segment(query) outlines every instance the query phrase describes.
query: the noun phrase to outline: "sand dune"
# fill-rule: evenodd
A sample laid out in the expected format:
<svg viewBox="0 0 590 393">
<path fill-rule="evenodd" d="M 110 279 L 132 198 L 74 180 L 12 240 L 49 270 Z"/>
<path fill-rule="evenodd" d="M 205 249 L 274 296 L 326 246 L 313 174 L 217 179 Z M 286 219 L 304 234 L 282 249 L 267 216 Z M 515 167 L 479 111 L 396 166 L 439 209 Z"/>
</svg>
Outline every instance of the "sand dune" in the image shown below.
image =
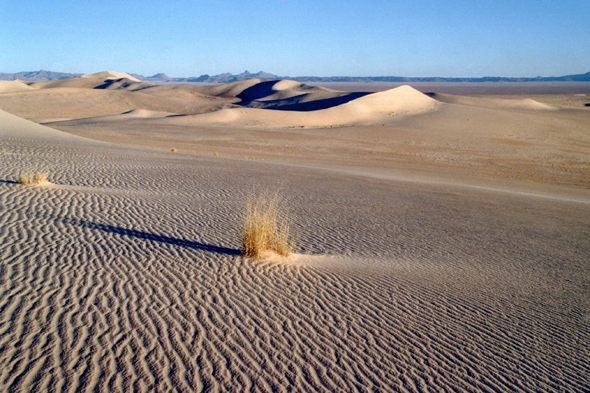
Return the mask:
<svg viewBox="0 0 590 393">
<path fill-rule="evenodd" d="M 42 89 L 67 88 L 100 89 L 116 90 L 123 89 L 131 91 L 143 89 L 147 87 L 154 86 L 154 84 L 146 82 L 142 82 L 126 73 L 112 72 L 107 71 L 88 75 L 84 75 L 78 78 L 73 78 L 57 80 L 46 82 L 38 82 L 30 84 L 35 88 Z"/>
<path fill-rule="evenodd" d="M 116 80 L 123 79 L 127 79 L 134 82 L 141 82 L 138 79 L 133 77 L 127 73 L 121 72 L 106 71 L 104 72 L 100 72 L 81 76 L 81 78 L 96 79 L 103 79 L 107 80 L 111 79 Z"/>
<path fill-rule="evenodd" d="M 264 81 L 256 84 L 240 92 L 236 97 L 241 100 L 235 104 L 252 108 L 273 109 L 287 111 L 316 111 L 338 106 L 360 98 L 369 94 L 364 92 L 343 92 L 327 89 L 322 87 L 312 86 L 288 80 L 283 80 L 279 81 Z"/>
<path fill-rule="evenodd" d="M 142 91 L 132 92 L 124 90 L 108 90 L 89 88 L 59 87 L 50 87 L 27 92 L 0 95 L 0 108 L 23 117 L 39 122 L 43 122 L 111 115 L 116 115 L 129 111 L 139 109 L 151 111 L 190 114 L 207 112 L 228 104 L 222 100 L 221 101 L 204 98 L 197 94 L 164 94 L 160 96 L 156 94 L 146 94 Z"/>
<path fill-rule="evenodd" d="M 4 93 L 8 93 L 33 90 L 33 88 L 22 82 L 18 80 L 13 80 L 15 81 L 0 81 L 0 94 Z"/>
<path fill-rule="evenodd" d="M 235 82 L 214 86 L 209 87 L 206 89 L 207 93 L 214 96 L 231 97 L 236 97 L 240 94 L 245 90 L 253 86 L 262 82 L 260 79 L 251 79 L 247 80 Z"/>
<path fill-rule="evenodd" d="M 66 139 L 72 140 L 83 139 L 78 137 L 49 128 L 0 110 L 0 136 L 8 140 L 16 137 L 21 138 L 32 138 L 36 140 L 50 139 L 51 141 Z"/>
<path fill-rule="evenodd" d="M 428 94 L 428 95 L 440 102 L 489 108 L 516 109 L 550 111 L 557 110 L 558 108 L 534 100 L 529 98 L 521 99 L 511 98 L 511 99 L 483 97 L 469 97 L 435 93 Z"/>
<path fill-rule="evenodd" d="M 32 85 L 35 90 L 0 93 L 0 109 L 75 134 L 101 140 L 165 150 L 175 147 L 187 152 L 211 155 L 215 152 L 234 157 L 251 157 L 323 167 L 339 168 L 377 175 L 415 171 L 422 176 L 442 176 L 461 179 L 525 181 L 569 187 L 586 188 L 590 184 L 589 137 L 587 132 L 590 112 L 585 96 L 561 95 L 463 97 L 435 94 L 434 99 L 405 86 L 373 94 L 351 91 L 337 91 L 287 80 L 281 81 L 251 80 L 216 86 L 192 85 L 156 85 L 134 82 L 128 79 L 113 79 L 106 73 L 97 77 L 72 79 Z"/>
<path fill-rule="evenodd" d="M 166 119 L 165 124 L 228 124 L 244 126 L 289 127 L 321 127 L 386 121 L 396 116 L 414 115 L 437 109 L 438 104 L 436 101 L 408 86 L 403 86 L 389 91 L 370 94 L 331 108 L 307 112 L 285 111 L 274 111 L 262 109 L 243 108 L 227 109 L 195 116 L 188 116 Z"/>
<path fill-rule="evenodd" d="M 101 123 L 104 122 L 122 122 L 135 119 L 152 119 L 163 118 L 176 115 L 175 113 L 154 111 L 143 109 L 137 109 L 120 113 L 122 114 L 99 116 L 83 118 L 73 120 L 61 121 L 57 122 L 71 125 L 76 124 Z"/>
<path fill-rule="evenodd" d="M 126 78 L 113 79 L 111 78 L 89 78 L 82 77 L 76 78 L 33 83 L 31 86 L 38 89 L 72 88 L 93 89 L 116 90 L 126 90 L 131 91 L 140 90 L 154 85 L 150 83 L 133 80 Z"/>
<path fill-rule="evenodd" d="M 0 389 L 8 391 L 365 391 L 563 391 L 582 392 L 590 390 L 587 343 L 590 339 L 590 303 L 588 299 L 590 245 L 587 238 L 590 216 L 587 204 L 443 184 L 392 180 L 296 166 L 145 150 L 77 138 L 0 111 L 0 210 Z M 274 189 L 280 184 L 297 226 L 299 257 L 292 260 L 254 261 L 239 257 L 237 229 L 251 187 Z M 22 167 L 47 167 L 52 186 L 26 187 L 12 182 Z M 407 122 L 442 115 L 452 104 L 421 116 L 404 117 Z M 359 113 L 380 111 L 379 102 L 363 101 Z M 394 97 L 417 97 L 410 89 L 386 93 Z M 412 104 L 422 109 L 420 99 Z"/>
</svg>

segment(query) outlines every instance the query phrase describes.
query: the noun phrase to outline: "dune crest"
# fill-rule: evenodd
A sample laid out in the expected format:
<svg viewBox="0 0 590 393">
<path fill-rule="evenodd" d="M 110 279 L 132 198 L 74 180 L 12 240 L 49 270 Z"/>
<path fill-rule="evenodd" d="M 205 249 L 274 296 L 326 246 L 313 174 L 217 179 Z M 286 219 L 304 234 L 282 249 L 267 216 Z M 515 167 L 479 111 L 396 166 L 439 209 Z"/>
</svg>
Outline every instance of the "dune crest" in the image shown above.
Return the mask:
<svg viewBox="0 0 590 393">
<path fill-rule="evenodd" d="M 253 108 L 232 108 L 204 114 L 165 119 L 168 124 L 225 124 L 229 123 L 246 126 L 250 125 L 280 127 L 320 127 L 356 124 L 363 124 L 388 121 L 393 117 L 419 114 L 436 109 L 440 103 L 409 86 L 402 86 L 397 88 L 360 97 L 344 104 L 320 110 L 303 112 L 270 110 Z"/>
<path fill-rule="evenodd" d="M 133 77 L 127 73 L 123 72 L 105 71 L 104 72 L 100 72 L 92 74 L 86 74 L 81 76 L 81 78 L 104 79 L 108 80 L 109 79 L 121 79 L 123 78 L 128 79 L 135 82 L 142 82 L 138 79 Z"/>
<path fill-rule="evenodd" d="M 7 138 L 21 137 L 34 138 L 38 140 L 47 139 L 61 139 L 63 138 L 72 140 L 81 139 L 86 139 L 60 131 L 44 126 L 0 110 L 0 137 Z"/>
<path fill-rule="evenodd" d="M 531 110 L 552 111 L 559 110 L 556 107 L 536 101 L 530 98 L 520 99 L 503 98 L 475 97 L 458 96 L 438 93 L 428 93 L 428 95 L 438 101 L 446 103 L 470 106 L 475 106 L 492 109 L 496 108 L 503 109 L 516 109 Z"/>
<path fill-rule="evenodd" d="M 235 97 L 242 93 L 245 90 L 253 86 L 262 82 L 262 80 L 258 79 L 250 79 L 248 80 L 240 81 L 213 86 L 210 87 L 205 91 L 209 94 L 214 96 L 229 97 Z"/>
<path fill-rule="evenodd" d="M 141 119 L 148 119 L 165 118 L 169 116 L 178 115 L 174 113 L 141 109 L 136 109 L 128 111 L 119 114 L 89 117 L 71 120 L 62 121 L 68 124 L 83 124 L 107 122 L 120 122 L 128 120 Z M 51 122 L 46 123 L 54 125 L 62 123 L 61 119 Z"/>
<path fill-rule="evenodd" d="M 0 94 L 3 93 L 8 93 L 26 91 L 33 90 L 33 88 L 24 83 L 19 80 L 14 80 L 10 81 L 0 81 Z"/>
</svg>

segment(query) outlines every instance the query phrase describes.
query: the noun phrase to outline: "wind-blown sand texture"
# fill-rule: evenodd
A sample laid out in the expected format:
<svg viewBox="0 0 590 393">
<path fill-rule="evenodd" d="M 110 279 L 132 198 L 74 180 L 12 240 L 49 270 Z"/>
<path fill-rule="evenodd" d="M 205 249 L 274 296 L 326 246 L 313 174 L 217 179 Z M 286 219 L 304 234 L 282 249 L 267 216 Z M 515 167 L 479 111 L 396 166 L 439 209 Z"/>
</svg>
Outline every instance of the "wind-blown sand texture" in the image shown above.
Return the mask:
<svg viewBox="0 0 590 393">
<path fill-rule="evenodd" d="M 499 162 L 506 162 L 488 132 L 509 133 L 511 119 L 524 129 L 517 136 L 534 138 L 522 158 L 541 163 L 570 142 L 573 151 L 561 153 L 586 165 L 587 112 L 582 109 L 537 110 L 452 104 L 423 96 L 430 108 L 391 119 L 393 126 L 354 126 L 312 129 L 309 135 L 287 127 L 257 131 L 244 126 L 215 125 L 207 132 L 231 145 L 234 132 L 245 136 L 279 134 L 276 138 L 256 141 L 272 145 L 312 138 L 297 158 L 298 165 L 282 162 L 265 162 L 142 149 L 80 138 L 0 111 L 0 210 L 0 387 L 8 391 L 351 391 L 589 391 L 590 290 L 590 194 L 581 186 L 560 188 L 538 175 L 535 186 L 500 187 L 490 180 L 474 186 L 461 171 L 457 181 L 450 181 L 447 172 L 436 180 L 389 168 L 387 160 L 364 166 L 362 158 L 338 169 L 333 164 L 386 142 L 359 142 L 378 137 L 393 144 L 391 137 L 442 144 L 445 137 L 473 146 L 490 139 L 480 150 Z M 90 124 L 93 130 L 135 130 L 135 138 L 170 146 L 173 131 L 194 138 L 199 128 L 175 125 L 153 134 L 136 124 L 160 124 L 187 116 L 169 117 L 183 105 L 196 111 L 228 110 L 265 111 L 254 107 L 224 106 L 232 98 L 211 96 L 206 87 L 157 87 L 155 96 L 137 91 L 61 87 L 0 95 L 0 107 L 28 113 L 29 118 L 69 118 Z M 298 239 L 295 258 L 254 261 L 239 256 L 239 225 L 252 188 L 275 189 L 280 186 L 286 197 Z M 354 136 L 359 146 L 322 162 L 310 152 L 311 145 L 332 131 L 342 144 L 320 153 L 333 154 Z M 50 184 L 26 187 L 13 181 L 22 169 L 46 168 Z M 83 94 L 96 101 L 78 103 L 76 108 L 40 107 L 42 100 L 74 103 L 67 90 L 76 98 Z M 466 113 L 479 127 L 454 128 Z M 552 115 L 554 131 L 542 126 Z M 504 172 L 495 172 L 496 179 L 505 180 Z M 431 122 L 439 122 L 437 138 Z M 525 173 L 543 173 L 524 166 Z M 584 185 L 589 173 L 579 172 Z M 424 168 L 419 160 L 405 162 Z"/>
</svg>

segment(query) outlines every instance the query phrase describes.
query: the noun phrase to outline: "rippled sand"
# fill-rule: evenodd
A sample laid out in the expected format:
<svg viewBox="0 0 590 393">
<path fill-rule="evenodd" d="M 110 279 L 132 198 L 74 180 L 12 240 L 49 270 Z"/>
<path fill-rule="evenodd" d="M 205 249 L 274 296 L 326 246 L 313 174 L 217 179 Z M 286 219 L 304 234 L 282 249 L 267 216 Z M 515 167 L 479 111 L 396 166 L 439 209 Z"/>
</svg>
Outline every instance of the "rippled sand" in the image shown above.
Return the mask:
<svg viewBox="0 0 590 393">
<path fill-rule="evenodd" d="M 378 177 L 263 162 L 154 151 L 118 146 L 72 136 L 0 112 L 0 241 L 0 386 L 7 391 L 203 391 L 423 391 L 436 389 L 470 391 L 586 391 L 590 389 L 589 343 L 590 199 L 582 194 L 567 196 Z M 282 188 L 295 222 L 299 255 L 290 260 L 247 261 L 240 257 L 237 232 L 247 196 L 253 188 Z M 47 169 L 51 185 L 27 188 L 13 181 L 21 168 Z"/>
</svg>

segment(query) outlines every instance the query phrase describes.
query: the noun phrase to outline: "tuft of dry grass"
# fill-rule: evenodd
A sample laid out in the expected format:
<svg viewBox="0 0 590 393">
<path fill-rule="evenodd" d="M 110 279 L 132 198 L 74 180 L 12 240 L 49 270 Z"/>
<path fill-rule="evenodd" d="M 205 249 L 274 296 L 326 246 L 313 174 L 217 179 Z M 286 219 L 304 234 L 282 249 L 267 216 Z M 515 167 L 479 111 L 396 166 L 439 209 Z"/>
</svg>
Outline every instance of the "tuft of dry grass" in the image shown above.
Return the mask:
<svg viewBox="0 0 590 393">
<path fill-rule="evenodd" d="M 178 150 L 177 149 L 173 147 L 173 148 L 170 149 L 171 152 L 177 152 Z"/>
<path fill-rule="evenodd" d="M 246 209 L 241 236 L 242 252 L 245 257 L 261 258 L 270 252 L 274 252 L 282 256 L 287 257 L 291 255 L 293 248 L 293 242 L 291 236 L 288 217 L 287 217 L 283 207 L 283 200 L 278 193 L 270 195 L 268 194 L 261 194 L 249 198 Z"/>
<path fill-rule="evenodd" d="M 221 157 L 221 155 L 217 152 L 215 152 L 214 155 L 216 157 Z"/>
<path fill-rule="evenodd" d="M 32 185 L 41 184 L 47 182 L 48 177 L 47 173 L 36 170 L 37 171 L 29 171 L 20 173 L 17 178 L 17 182 L 24 185 Z"/>
</svg>

